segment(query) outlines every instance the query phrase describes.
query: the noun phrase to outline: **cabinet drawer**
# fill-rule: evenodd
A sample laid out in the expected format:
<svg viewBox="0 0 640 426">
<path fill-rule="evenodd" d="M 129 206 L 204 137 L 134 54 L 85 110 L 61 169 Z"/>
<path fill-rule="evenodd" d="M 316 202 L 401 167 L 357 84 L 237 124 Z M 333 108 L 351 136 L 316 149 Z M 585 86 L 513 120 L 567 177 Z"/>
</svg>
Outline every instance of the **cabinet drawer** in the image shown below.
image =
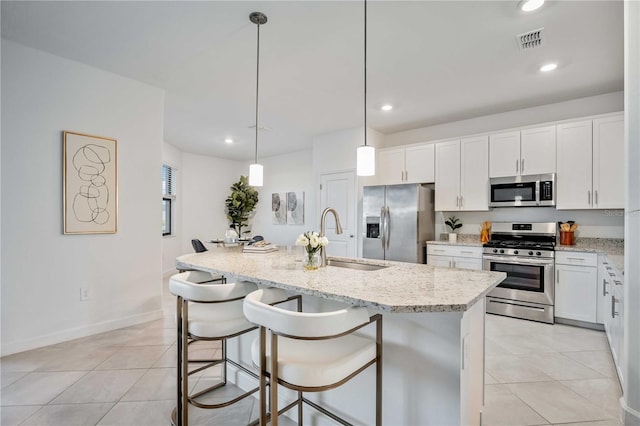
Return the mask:
<svg viewBox="0 0 640 426">
<path fill-rule="evenodd" d="M 556 251 L 556 259 L 555 263 L 558 264 L 573 265 L 584 266 L 597 267 L 597 254 L 595 253 L 560 251 Z"/>
<path fill-rule="evenodd" d="M 482 247 L 468 246 L 451 245 L 431 244 L 427 244 L 427 255 L 453 256 L 460 257 L 464 257 L 475 258 L 482 259 Z"/>
</svg>

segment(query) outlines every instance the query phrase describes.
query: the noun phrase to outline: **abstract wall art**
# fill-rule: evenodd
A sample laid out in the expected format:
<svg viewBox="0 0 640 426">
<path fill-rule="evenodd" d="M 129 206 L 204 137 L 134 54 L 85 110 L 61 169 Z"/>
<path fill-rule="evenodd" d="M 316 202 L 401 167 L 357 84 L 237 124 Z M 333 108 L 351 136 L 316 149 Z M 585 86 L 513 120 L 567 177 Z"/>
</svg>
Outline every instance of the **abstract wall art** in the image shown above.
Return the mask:
<svg viewBox="0 0 640 426">
<path fill-rule="evenodd" d="M 63 144 L 63 206 L 64 234 L 100 234 L 117 232 L 118 195 L 117 172 L 117 141 L 113 139 L 67 131 L 64 131 Z"/>
<path fill-rule="evenodd" d="M 282 225 L 286 224 L 287 215 L 286 208 L 286 199 L 285 193 L 272 193 L 272 224 L 277 225 Z"/>
<path fill-rule="evenodd" d="M 304 192 L 287 192 L 287 216 L 286 218 L 287 224 L 300 225 L 304 225 Z"/>
</svg>

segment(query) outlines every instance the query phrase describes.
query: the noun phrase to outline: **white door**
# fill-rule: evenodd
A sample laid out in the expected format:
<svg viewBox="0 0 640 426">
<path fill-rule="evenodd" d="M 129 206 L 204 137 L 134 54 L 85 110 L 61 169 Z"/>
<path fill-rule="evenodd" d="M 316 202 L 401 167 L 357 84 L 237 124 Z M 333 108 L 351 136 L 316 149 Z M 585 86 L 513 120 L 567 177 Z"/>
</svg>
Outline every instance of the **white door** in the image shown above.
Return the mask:
<svg viewBox="0 0 640 426">
<path fill-rule="evenodd" d="M 556 126 L 543 127 L 524 130 L 521 133 L 521 152 L 520 175 L 556 173 Z"/>
<path fill-rule="evenodd" d="M 435 192 L 435 211 L 454 211 L 459 210 L 460 200 L 460 141 L 456 140 L 454 141 L 437 143 L 435 149 L 436 149 Z"/>
<path fill-rule="evenodd" d="M 489 138 L 489 171 L 490 177 L 506 177 L 515 176 L 520 174 L 520 131 L 492 134 Z"/>
<path fill-rule="evenodd" d="M 557 209 L 591 209 L 592 201 L 591 193 L 592 189 L 592 120 L 588 120 L 557 125 L 557 185 Z"/>
<path fill-rule="evenodd" d="M 326 235 L 329 240 L 329 244 L 326 249 L 327 255 L 332 256 L 357 257 L 355 234 L 357 230 L 357 205 L 355 193 L 355 171 L 347 172 L 324 174 L 320 176 L 321 185 L 320 194 L 320 210 L 318 213 L 318 219 L 321 213 L 325 208 L 330 207 L 334 208 L 338 213 L 343 230 L 342 234 L 335 234 L 335 222 L 332 213 L 327 214 L 326 227 Z"/>
<path fill-rule="evenodd" d="M 488 140 L 488 136 L 480 136 L 480 137 L 464 139 L 461 140 L 461 189 L 460 210 L 471 211 L 487 211 L 489 208 L 489 161 L 488 157 L 489 153 Z"/>
</svg>

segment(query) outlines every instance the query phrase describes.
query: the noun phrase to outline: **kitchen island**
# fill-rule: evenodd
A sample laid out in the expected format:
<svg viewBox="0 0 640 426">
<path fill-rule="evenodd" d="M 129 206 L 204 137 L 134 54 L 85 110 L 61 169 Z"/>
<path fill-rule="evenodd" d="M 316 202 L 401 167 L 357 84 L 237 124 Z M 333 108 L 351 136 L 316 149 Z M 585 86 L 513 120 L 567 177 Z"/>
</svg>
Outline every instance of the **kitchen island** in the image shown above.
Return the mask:
<svg viewBox="0 0 640 426">
<path fill-rule="evenodd" d="M 269 287 L 277 287 L 304 296 L 305 311 L 338 309 L 347 305 L 363 306 L 383 314 L 383 425 L 437 425 L 480 424 L 484 389 L 484 295 L 506 278 L 504 273 L 461 270 L 398 262 L 360 259 L 330 258 L 330 262 L 346 267 L 330 266 L 314 271 L 304 271 L 300 262 L 285 250 L 267 254 L 242 253 L 241 249 L 217 248 L 208 252 L 185 255 L 177 258 L 177 269 L 195 269 L 225 274 L 229 281 L 245 280 Z M 374 373 L 368 370 L 345 385 L 320 395 L 309 394 L 356 424 L 372 424 L 374 419 Z M 230 354 L 250 366 L 249 345 L 254 336 L 247 336 L 228 346 Z M 323 424 L 327 421 L 311 409 L 305 409 L 305 418 L 313 424 Z M 253 386 L 253 382 L 238 373 L 229 379 L 242 387 Z M 288 401 L 288 394 L 283 392 L 282 402 Z M 373 336 L 373 329 L 365 332 Z"/>
</svg>

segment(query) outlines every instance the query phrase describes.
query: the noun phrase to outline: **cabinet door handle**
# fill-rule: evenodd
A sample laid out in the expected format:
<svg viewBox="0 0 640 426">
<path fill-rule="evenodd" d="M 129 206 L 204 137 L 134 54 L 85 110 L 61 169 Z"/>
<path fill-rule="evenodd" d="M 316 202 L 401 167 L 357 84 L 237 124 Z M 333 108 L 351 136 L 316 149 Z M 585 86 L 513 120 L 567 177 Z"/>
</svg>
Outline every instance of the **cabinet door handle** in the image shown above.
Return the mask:
<svg viewBox="0 0 640 426">
<path fill-rule="evenodd" d="M 594 196 L 595 204 L 597 207 L 598 203 L 598 191 L 596 190 L 594 192 Z"/>
<path fill-rule="evenodd" d="M 559 284 L 560 280 L 559 279 L 559 275 L 560 271 L 558 269 L 556 272 L 556 284 Z"/>
<path fill-rule="evenodd" d="M 520 173 L 519 172 L 519 161 L 520 160 L 516 159 L 516 174 Z"/>
<path fill-rule="evenodd" d="M 462 251 L 459 253 L 466 254 L 473 254 L 473 252 L 471 251 Z"/>
<path fill-rule="evenodd" d="M 605 279 L 603 279 L 603 296 L 605 296 L 609 294 L 606 289 L 607 283 Z"/>
<path fill-rule="evenodd" d="M 463 199 L 463 198 L 464 197 L 460 196 L 460 205 L 461 209 L 463 206 L 463 202 L 464 204 Z"/>
<path fill-rule="evenodd" d="M 521 160 L 521 173 L 524 173 L 525 168 L 524 166 L 525 162 L 524 164 L 525 159 L 523 157 Z"/>
<path fill-rule="evenodd" d="M 452 260 L 452 267 L 456 268 L 454 267 L 456 267 L 456 263 L 455 260 Z"/>
<path fill-rule="evenodd" d="M 456 196 L 456 207 L 459 207 L 459 196 Z"/>
<path fill-rule="evenodd" d="M 450 259 L 448 262 L 448 265 L 451 269 L 452 265 L 452 261 Z"/>
<path fill-rule="evenodd" d="M 611 317 L 614 318 L 619 314 L 619 313 L 615 311 L 615 304 L 618 302 L 612 294 L 611 303 Z"/>
<path fill-rule="evenodd" d="M 591 192 L 589 189 L 588 194 L 588 205 L 591 205 Z"/>
<path fill-rule="evenodd" d="M 585 258 L 569 257 L 567 257 L 568 260 L 583 261 L 585 261 Z"/>
</svg>

